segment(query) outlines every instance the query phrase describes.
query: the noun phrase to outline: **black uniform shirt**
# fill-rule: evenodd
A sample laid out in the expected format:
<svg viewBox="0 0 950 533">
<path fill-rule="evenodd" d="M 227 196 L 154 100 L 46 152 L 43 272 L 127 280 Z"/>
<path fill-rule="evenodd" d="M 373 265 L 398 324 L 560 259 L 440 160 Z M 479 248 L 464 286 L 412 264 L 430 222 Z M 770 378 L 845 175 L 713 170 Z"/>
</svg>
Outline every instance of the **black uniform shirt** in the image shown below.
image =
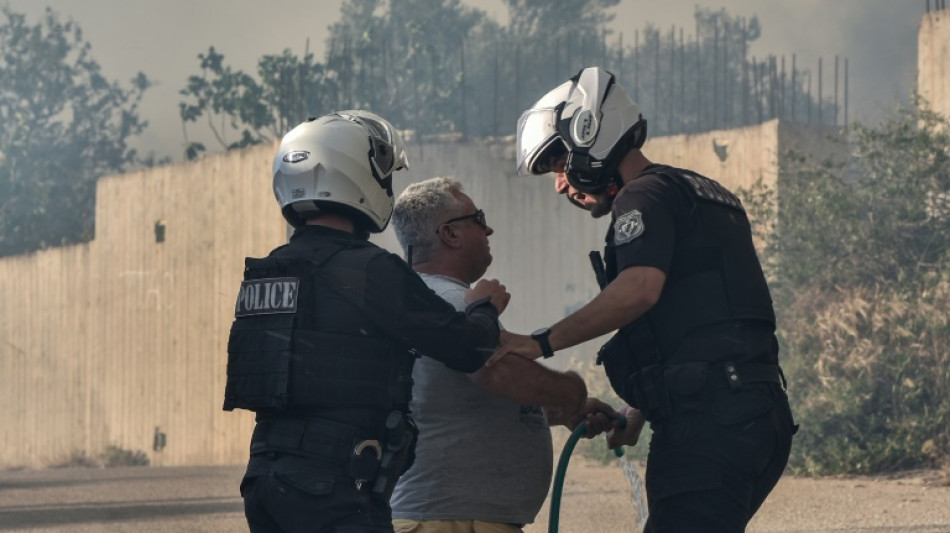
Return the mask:
<svg viewBox="0 0 950 533">
<path fill-rule="evenodd" d="M 612 208 L 613 221 L 606 245 L 614 247 L 615 258 L 608 254 L 608 270 L 618 273 L 629 266 L 649 266 L 657 268 L 668 274 L 670 270 L 677 234 L 684 230 L 690 208 L 690 202 L 685 196 L 670 180 L 654 174 L 647 174 L 632 180 L 621 189 L 614 200 Z"/>
<path fill-rule="evenodd" d="M 678 237 L 684 239 L 694 229 L 695 219 L 691 216 L 694 205 L 686 193 L 669 178 L 654 174 L 644 174 L 630 181 L 620 190 L 613 203 L 612 209 L 613 221 L 607 237 L 607 275 L 611 280 L 623 269 L 633 266 L 649 266 L 661 269 L 669 278 Z M 757 359 L 776 364 L 778 348 L 774 335 L 774 324 L 757 321 L 733 321 L 691 331 L 684 339 L 680 349 L 686 352 L 702 352 L 706 358 L 715 359 L 720 354 L 729 354 L 737 360 Z"/>
<path fill-rule="evenodd" d="M 470 372 L 480 369 L 498 343 L 497 313 L 491 305 L 480 306 L 467 315 L 458 311 L 428 288 L 418 275 L 399 257 L 390 253 L 378 253 L 370 260 L 364 272 L 354 270 L 345 275 L 345 279 L 331 280 L 373 325 L 378 327 L 382 336 L 392 338 L 401 347 L 414 349 L 424 355 L 438 360 L 455 370 Z M 274 252 L 273 257 L 304 257 L 319 249 L 339 243 L 347 247 L 337 255 L 349 253 L 353 250 L 378 249 L 375 245 L 352 234 L 321 226 L 303 226 L 296 229 L 288 245 Z M 318 301 L 316 311 L 323 326 L 320 330 L 343 333 L 359 333 L 348 330 L 353 327 L 346 314 L 336 309 L 321 309 Z"/>
</svg>

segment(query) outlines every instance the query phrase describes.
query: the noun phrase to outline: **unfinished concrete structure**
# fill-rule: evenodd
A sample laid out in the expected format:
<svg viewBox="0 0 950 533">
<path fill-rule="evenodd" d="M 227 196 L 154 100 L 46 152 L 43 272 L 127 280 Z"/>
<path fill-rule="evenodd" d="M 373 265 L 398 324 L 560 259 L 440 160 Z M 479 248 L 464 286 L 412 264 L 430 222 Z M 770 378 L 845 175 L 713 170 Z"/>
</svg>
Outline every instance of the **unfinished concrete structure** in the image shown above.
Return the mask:
<svg viewBox="0 0 950 533">
<path fill-rule="evenodd" d="M 950 10 L 944 9 L 938 9 L 926 13 L 922 19 L 918 36 L 918 92 L 928 103 L 933 110 L 950 118 Z"/>
</svg>

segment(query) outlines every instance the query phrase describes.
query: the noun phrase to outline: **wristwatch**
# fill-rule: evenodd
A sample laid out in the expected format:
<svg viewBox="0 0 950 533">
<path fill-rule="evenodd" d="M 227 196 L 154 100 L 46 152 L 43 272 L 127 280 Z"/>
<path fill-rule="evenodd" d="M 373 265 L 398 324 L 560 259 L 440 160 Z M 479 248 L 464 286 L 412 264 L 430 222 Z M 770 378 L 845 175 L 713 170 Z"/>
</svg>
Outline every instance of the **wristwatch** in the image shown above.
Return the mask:
<svg viewBox="0 0 950 533">
<path fill-rule="evenodd" d="M 545 327 L 535 331 L 531 334 L 531 338 L 535 340 L 540 345 L 543 358 L 549 358 L 555 354 L 549 342 L 549 336 L 551 332 L 550 327 Z"/>
</svg>

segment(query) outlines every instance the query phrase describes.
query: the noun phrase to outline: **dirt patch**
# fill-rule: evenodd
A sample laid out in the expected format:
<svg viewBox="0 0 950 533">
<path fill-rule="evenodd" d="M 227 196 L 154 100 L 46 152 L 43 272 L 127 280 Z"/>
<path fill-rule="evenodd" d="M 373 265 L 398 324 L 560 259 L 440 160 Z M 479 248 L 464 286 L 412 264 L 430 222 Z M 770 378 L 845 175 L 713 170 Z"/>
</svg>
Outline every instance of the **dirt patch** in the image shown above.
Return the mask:
<svg viewBox="0 0 950 533">
<path fill-rule="evenodd" d="M 915 471 L 883 476 L 852 476 L 816 479 L 787 476 L 782 479 L 749 526 L 749 533 L 900 532 L 950 532 L 950 471 Z M 573 457 L 567 473 L 559 518 L 560 532 L 636 532 L 633 524 L 636 518 L 629 486 L 618 464 L 601 465 L 586 460 L 582 457 Z M 546 504 L 537 522 L 525 528 L 525 533 L 542 533 L 547 531 L 549 509 Z"/>
</svg>

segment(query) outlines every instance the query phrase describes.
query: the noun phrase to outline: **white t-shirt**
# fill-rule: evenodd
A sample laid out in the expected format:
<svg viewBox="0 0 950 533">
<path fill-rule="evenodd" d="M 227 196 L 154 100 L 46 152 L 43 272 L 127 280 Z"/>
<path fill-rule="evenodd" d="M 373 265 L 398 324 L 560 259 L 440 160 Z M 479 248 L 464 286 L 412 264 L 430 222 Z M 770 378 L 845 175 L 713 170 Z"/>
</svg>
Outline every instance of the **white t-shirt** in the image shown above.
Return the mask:
<svg viewBox="0 0 950 533">
<path fill-rule="evenodd" d="M 540 406 L 519 405 L 494 395 L 472 382 L 468 375 L 450 369 L 438 361 L 424 357 L 416 361 L 413 372 L 413 396 L 410 407 L 419 430 L 415 463 L 400 480 L 391 499 L 393 518 L 416 520 L 474 520 L 520 524 L 533 522 L 546 497 L 552 474 L 553 453 L 550 430 Z M 465 308 L 464 295 L 469 286 L 458 280 L 445 276 L 421 274 L 422 279 L 441 297 L 461 311 Z"/>
</svg>

